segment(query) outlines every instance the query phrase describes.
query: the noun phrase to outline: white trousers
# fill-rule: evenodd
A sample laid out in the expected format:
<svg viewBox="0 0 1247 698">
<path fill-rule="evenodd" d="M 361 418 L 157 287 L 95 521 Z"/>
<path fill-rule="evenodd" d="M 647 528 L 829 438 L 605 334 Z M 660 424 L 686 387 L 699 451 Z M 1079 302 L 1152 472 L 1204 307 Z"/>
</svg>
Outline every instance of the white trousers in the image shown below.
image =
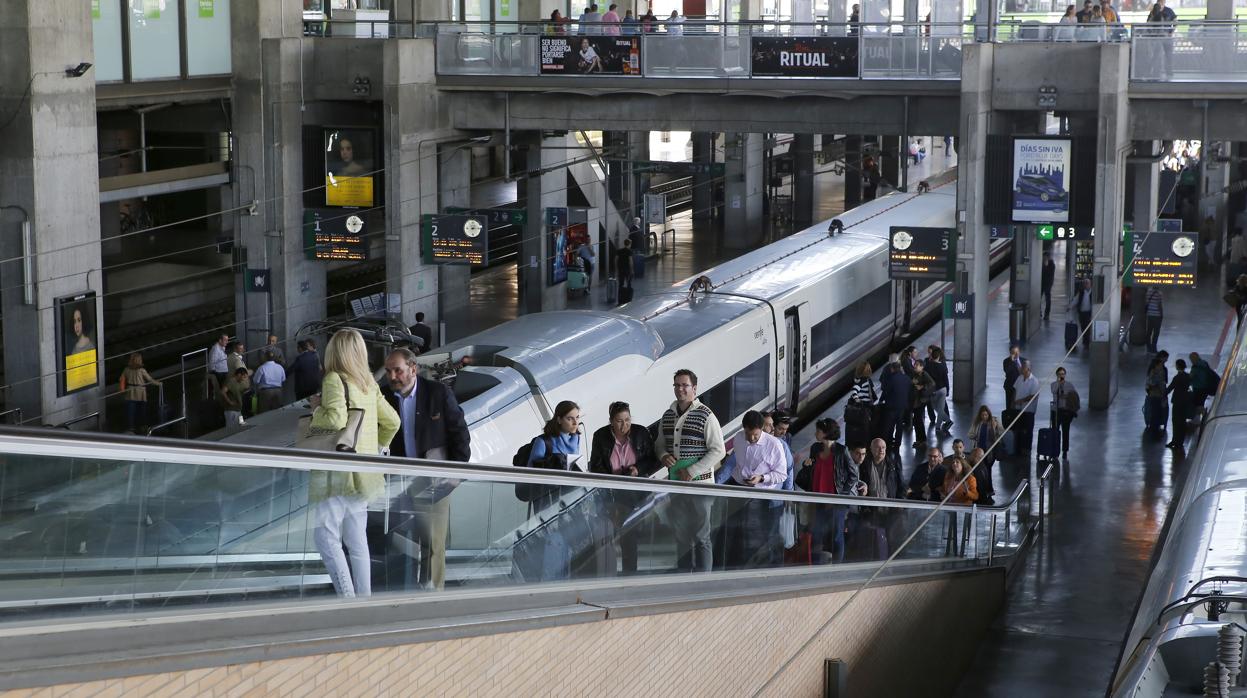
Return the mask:
<svg viewBox="0 0 1247 698">
<path fill-rule="evenodd" d="M 314 542 L 331 578 L 336 593 L 342 597 L 369 596 L 371 592 L 370 569 L 371 564 L 366 536 L 367 501 L 361 497 L 333 496 L 317 504 L 315 512 L 316 522 Z M 343 550 L 344 543 L 349 556 L 349 565 Z"/>
</svg>

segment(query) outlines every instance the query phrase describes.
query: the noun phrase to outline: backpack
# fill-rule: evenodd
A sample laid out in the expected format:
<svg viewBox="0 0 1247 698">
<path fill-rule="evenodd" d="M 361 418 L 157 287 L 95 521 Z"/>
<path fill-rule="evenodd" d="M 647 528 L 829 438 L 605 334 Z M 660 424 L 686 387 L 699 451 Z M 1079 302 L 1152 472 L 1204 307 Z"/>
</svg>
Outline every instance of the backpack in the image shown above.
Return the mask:
<svg viewBox="0 0 1247 698">
<path fill-rule="evenodd" d="M 540 499 L 559 488 L 554 486 L 526 483 L 516 483 L 515 488 L 516 497 L 521 501 L 530 503 Z M 540 436 L 545 443 L 547 456 L 545 460 L 534 463 L 533 467 L 548 469 L 566 469 L 566 457 L 558 458 L 564 454 L 553 454 L 553 445 L 550 437 Z M 531 456 L 534 441 L 530 441 L 519 447 L 512 460 L 512 465 L 516 467 L 529 467 L 528 463 Z"/>
</svg>

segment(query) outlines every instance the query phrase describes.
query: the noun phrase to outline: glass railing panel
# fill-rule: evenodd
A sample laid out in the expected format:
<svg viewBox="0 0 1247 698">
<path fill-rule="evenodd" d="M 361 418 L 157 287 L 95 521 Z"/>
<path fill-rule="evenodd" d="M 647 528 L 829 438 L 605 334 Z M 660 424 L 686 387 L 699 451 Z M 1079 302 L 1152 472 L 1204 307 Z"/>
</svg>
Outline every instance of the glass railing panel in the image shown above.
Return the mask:
<svg viewBox="0 0 1247 698">
<path fill-rule="evenodd" d="M 861 66 L 863 78 L 937 78 L 956 79 L 960 77 L 962 58 L 961 52 L 962 38 L 957 36 L 940 37 L 905 35 L 880 35 L 863 35 L 861 39 Z"/>
<path fill-rule="evenodd" d="M 537 43 L 540 37 L 532 34 L 495 34 L 475 32 L 454 32 L 447 29 L 438 33 L 436 40 L 436 57 L 438 73 L 444 75 L 537 75 L 539 66 L 537 62 Z"/>
<path fill-rule="evenodd" d="M 933 564 L 942 569 L 981 564 L 1015 551 L 1029 529 L 1026 496 L 992 509 L 954 507 L 933 513 L 931 505 L 887 500 L 769 492 L 742 488 L 480 466 L 458 466 L 389 459 L 342 458 L 320 453 L 232 453 L 215 449 L 165 447 L 149 440 L 142 446 L 92 443 L 59 457 L 52 446 L 9 453 L 0 464 L 0 615 L 1 620 L 149 611 L 191 604 L 240 604 L 279 600 L 529 584 L 571 579 L 818 566 L 864 577 L 895 553 L 897 572 Z"/>
<path fill-rule="evenodd" d="M 749 76 L 750 47 L 749 36 L 714 34 L 671 36 L 647 35 L 643 38 L 642 48 L 643 74 L 647 77 L 745 77 Z"/>
<path fill-rule="evenodd" d="M 1161 28 L 1136 27 L 1132 42 L 1131 79 L 1145 81 L 1247 81 L 1247 37 L 1238 33 L 1236 25 L 1182 25 L 1171 35 Z"/>
</svg>

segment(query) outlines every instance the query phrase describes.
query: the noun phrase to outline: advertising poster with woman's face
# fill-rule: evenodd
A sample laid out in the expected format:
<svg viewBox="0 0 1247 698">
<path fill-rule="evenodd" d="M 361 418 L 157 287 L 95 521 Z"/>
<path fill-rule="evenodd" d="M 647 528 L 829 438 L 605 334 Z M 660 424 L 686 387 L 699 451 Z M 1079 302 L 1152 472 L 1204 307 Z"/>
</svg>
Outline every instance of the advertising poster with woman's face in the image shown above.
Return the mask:
<svg viewBox="0 0 1247 698">
<path fill-rule="evenodd" d="M 374 205 L 375 159 L 375 138 L 371 131 L 363 129 L 325 129 L 325 167 L 326 205 L 346 207 L 370 207 Z"/>
<path fill-rule="evenodd" d="M 63 379 L 59 387 L 62 395 L 98 385 L 97 354 L 98 328 L 97 324 L 95 294 L 89 293 L 57 300 L 58 327 L 60 338 L 58 346 Z"/>
</svg>

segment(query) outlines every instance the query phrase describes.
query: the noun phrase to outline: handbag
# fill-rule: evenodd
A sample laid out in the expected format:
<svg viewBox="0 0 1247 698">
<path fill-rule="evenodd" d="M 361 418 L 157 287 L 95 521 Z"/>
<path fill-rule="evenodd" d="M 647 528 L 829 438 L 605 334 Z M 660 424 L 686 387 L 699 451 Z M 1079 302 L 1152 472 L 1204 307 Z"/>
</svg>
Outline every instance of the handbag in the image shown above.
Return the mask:
<svg viewBox="0 0 1247 698">
<path fill-rule="evenodd" d="M 355 453 L 365 414 L 365 409 L 352 407 L 348 383 L 339 375 L 344 391 L 347 407 L 347 415 L 346 426 L 341 429 L 328 429 L 312 426 L 313 413 L 299 417 L 298 436 L 294 448 L 306 450 L 313 450 Z"/>
<path fill-rule="evenodd" d="M 797 516 L 795 510 L 795 505 L 792 503 L 786 503 L 779 519 L 779 526 L 784 548 L 789 549 L 793 548 L 796 543 Z"/>
</svg>

